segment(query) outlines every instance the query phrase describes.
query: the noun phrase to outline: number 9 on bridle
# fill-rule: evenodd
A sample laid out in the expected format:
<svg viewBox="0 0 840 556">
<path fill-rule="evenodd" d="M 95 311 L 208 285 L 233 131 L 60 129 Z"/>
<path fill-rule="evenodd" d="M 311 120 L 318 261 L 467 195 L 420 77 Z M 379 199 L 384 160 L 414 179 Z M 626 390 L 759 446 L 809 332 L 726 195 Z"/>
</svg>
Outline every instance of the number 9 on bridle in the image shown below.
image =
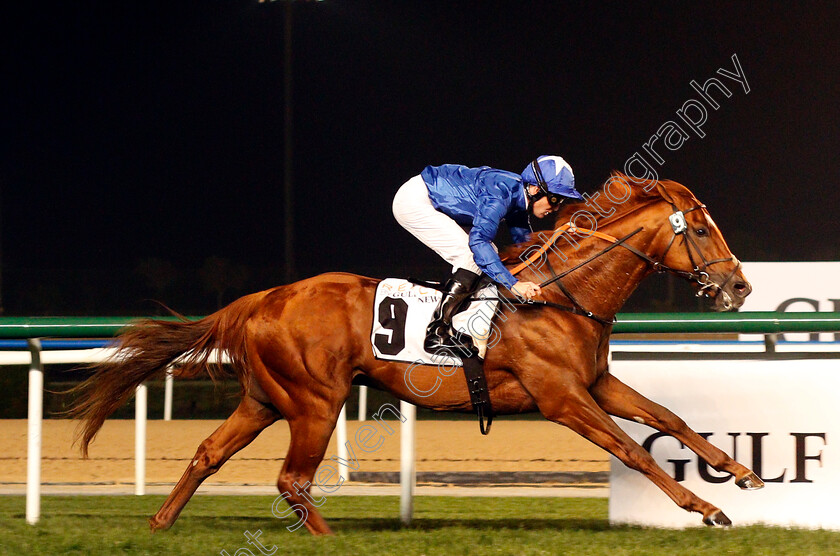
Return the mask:
<svg viewBox="0 0 840 556">
<path fill-rule="evenodd" d="M 569 205 L 559 214 L 553 243 L 542 238 L 511 250 L 508 264 L 525 280 L 545 283 L 539 304 L 503 306 L 493 321 L 501 339 L 488 350 L 484 364 L 493 410 L 498 415 L 536 412 L 581 434 L 654 482 L 680 507 L 701 514 L 708 525 L 730 525 L 721 509 L 703 500 L 670 477 L 609 416 L 636 420 L 675 437 L 720 472 L 731 473 L 743 490 L 762 487 L 761 479 L 689 428 L 683 420 L 620 382 L 608 370 L 608 348 L 613 318 L 644 277 L 661 270 L 689 279 L 718 311 L 740 307 L 751 288 L 707 210 L 686 187 L 671 181 L 633 183 L 625 176 L 615 173 L 605 185 L 623 179 L 627 194 L 623 202 L 595 218 L 597 229 L 580 229 L 568 224 L 581 205 Z M 93 375 L 77 388 L 81 395 L 71 414 L 83 420 L 79 436 L 83 454 L 107 417 L 128 400 L 140 382 L 161 377 L 170 365 L 176 365 L 176 376 L 235 376 L 242 386 L 242 400 L 232 415 L 200 445 L 183 475 L 150 523 L 153 530 L 170 528 L 199 485 L 268 426 L 283 417 L 289 424 L 291 441 L 276 484 L 312 534 L 332 533 L 307 493 L 325 453 L 338 416 L 356 377 L 421 407 L 444 411 L 470 411 L 472 405 L 461 368 L 424 398 L 415 392 L 429 392 L 440 378 L 434 367 L 413 368 L 411 389 L 403 380 L 408 364 L 374 359 L 370 340 L 376 279 L 341 273 L 329 273 L 240 298 L 219 311 L 198 321 L 140 321 L 117 337 L 119 353 L 109 361 L 95 366 Z M 226 354 L 228 365 L 214 364 L 209 357 L 217 350 Z M 561 250 L 557 238 L 563 237 L 576 248 Z M 535 265 L 535 250 L 543 264 Z"/>
</svg>

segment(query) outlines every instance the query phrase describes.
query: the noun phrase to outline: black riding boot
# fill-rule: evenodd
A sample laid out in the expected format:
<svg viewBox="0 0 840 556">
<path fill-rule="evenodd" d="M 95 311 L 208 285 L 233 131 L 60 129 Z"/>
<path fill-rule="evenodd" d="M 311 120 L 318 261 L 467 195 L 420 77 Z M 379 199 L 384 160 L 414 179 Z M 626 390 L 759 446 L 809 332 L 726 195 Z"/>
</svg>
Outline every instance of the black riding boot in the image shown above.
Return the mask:
<svg viewBox="0 0 840 556">
<path fill-rule="evenodd" d="M 464 302 L 470 295 L 478 281 L 479 276 L 471 271 L 459 268 L 444 285 L 442 298 L 434 313 L 433 319 L 427 329 L 424 347 L 427 352 L 434 353 L 440 349 L 447 348 L 451 350 L 460 348 L 470 350 L 472 349 L 472 343 L 469 338 L 461 339 L 461 333 L 454 333 L 451 326 L 453 317 L 463 308 Z"/>
</svg>

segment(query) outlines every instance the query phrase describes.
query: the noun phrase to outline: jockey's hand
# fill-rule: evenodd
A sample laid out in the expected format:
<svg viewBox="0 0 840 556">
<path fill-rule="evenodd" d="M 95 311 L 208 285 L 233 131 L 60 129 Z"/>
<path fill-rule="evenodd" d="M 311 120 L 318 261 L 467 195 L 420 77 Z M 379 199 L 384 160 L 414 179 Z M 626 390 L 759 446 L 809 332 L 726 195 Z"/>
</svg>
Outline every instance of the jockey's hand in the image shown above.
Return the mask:
<svg viewBox="0 0 840 556">
<path fill-rule="evenodd" d="M 531 299 L 535 296 L 539 295 L 541 290 L 539 285 L 535 283 L 526 281 L 518 281 L 511 287 L 511 291 L 520 298 Z"/>
</svg>

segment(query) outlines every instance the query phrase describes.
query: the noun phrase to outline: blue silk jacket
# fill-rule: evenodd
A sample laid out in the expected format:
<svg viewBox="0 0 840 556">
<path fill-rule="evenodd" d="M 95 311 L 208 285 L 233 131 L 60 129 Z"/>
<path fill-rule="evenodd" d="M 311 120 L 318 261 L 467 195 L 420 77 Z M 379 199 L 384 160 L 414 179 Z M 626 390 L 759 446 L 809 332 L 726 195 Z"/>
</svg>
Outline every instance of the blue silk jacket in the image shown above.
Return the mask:
<svg viewBox="0 0 840 556">
<path fill-rule="evenodd" d="M 509 288 L 518 281 L 505 267 L 491 244 L 497 234 L 500 222 L 505 219 L 514 242 L 519 243 L 526 241 L 531 230 L 528 220 L 528 214 L 522 178 L 517 174 L 488 167 L 470 168 L 460 165 L 443 165 L 439 166 L 427 166 L 421 173 L 429 192 L 429 197 L 435 209 L 454 219 L 458 224 L 470 226 L 469 243 L 476 263 L 481 270 L 496 282 Z"/>
</svg>

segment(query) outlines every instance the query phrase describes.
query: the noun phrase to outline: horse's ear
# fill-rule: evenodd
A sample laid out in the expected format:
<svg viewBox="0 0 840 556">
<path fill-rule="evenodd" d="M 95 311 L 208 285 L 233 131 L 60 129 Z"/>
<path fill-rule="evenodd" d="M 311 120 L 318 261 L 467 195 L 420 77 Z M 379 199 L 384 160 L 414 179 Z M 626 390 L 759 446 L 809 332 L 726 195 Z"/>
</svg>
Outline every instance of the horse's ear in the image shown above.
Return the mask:
<svg viewBox="0 0 840 556">
<path fill-rule="evenodd" d="M 658 181 L 656 183 L 656 188 L 659 193 L 666 202 L 675 207 L 676 205 L 675 201 L 662 182 Z"/>
</svg>

